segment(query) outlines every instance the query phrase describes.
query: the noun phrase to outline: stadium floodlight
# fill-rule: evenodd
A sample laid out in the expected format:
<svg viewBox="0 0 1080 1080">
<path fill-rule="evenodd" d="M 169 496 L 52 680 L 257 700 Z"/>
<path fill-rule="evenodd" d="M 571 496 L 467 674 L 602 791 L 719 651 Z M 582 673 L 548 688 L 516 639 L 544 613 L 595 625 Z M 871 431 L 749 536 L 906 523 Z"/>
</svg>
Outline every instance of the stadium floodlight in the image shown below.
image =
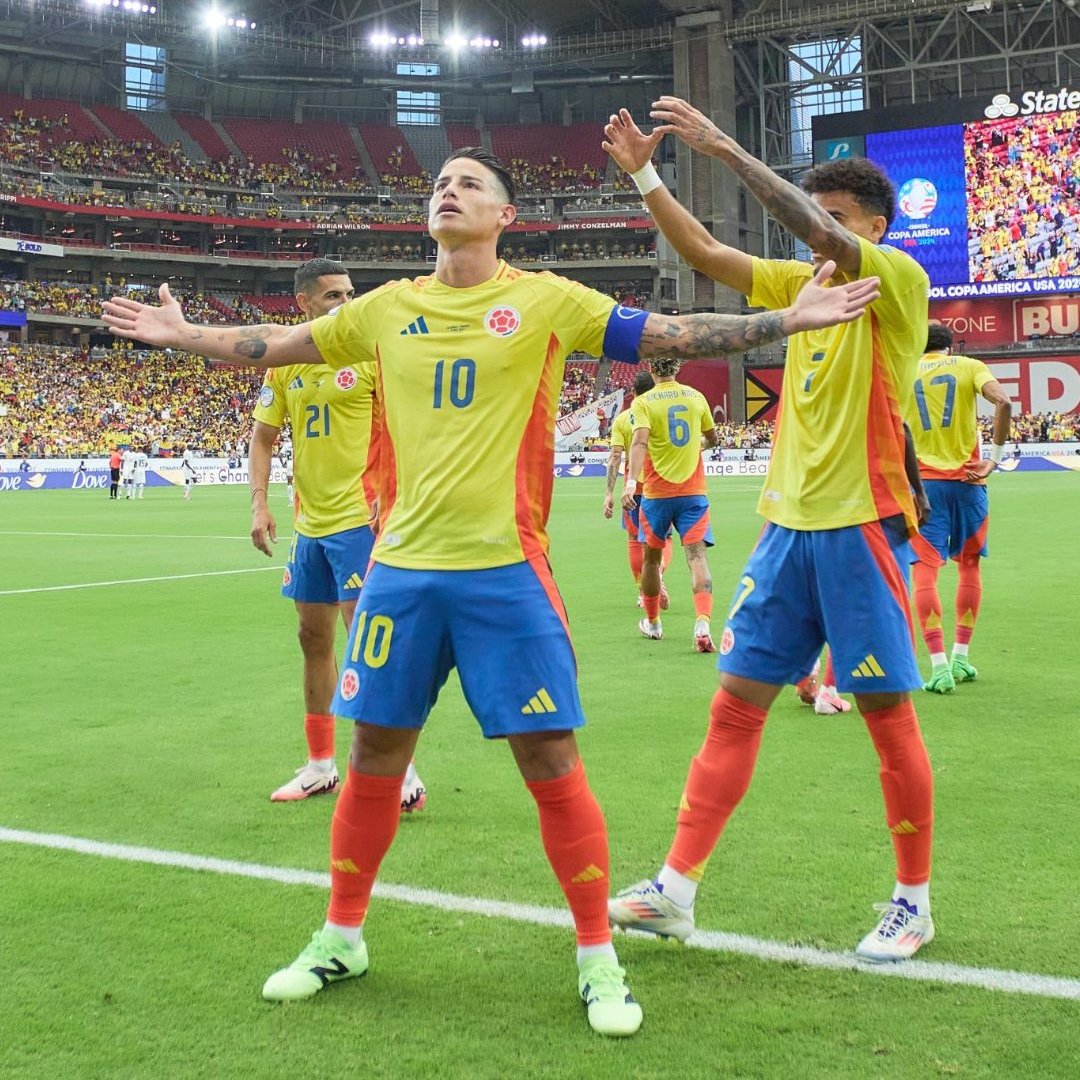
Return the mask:
<svg viewBox="0 0 1080 1080">
<path fill-rule="evenodd" d="M 547 45 L 548 41 L 546 35 L 534 33 L 523 36 L 521 40 L 522 46 L 526 48 L 539 48 Z"/>
<path fill-rule="evenodd" d="M 445 45 L 450 49 L 456 51 L 464 48 L 468 42 L 459 32 L 453 32 L 445 40 Z"/>
<path fill-rule="evenodd" d="M 216 30 L 223 27 L 227 24 L 227 16 L 219 9 L 215 5 L 206 9 L 203 13 L 201 21 L 204 27 L 211 30 Z"/>
</svg>

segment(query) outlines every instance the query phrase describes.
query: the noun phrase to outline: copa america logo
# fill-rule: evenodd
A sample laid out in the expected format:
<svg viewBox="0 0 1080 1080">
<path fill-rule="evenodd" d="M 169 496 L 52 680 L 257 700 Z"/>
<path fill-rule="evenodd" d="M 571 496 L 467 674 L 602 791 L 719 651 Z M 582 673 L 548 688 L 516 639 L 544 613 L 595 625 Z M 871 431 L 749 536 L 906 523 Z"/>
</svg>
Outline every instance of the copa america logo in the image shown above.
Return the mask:
<svg viewBox="0 0 1080 1080">
<path fill-rule="evenodd" d="M 1020 106 L 1013 102 L 1008 93 L 1000 93 L 993 96 L 990 103 L 984 110 L 984 115 L 989 119 L 993 119 L 1013 117 L 1019 114 Z"/>
<path fill-rule="evenodd" d="M 929 217 L 937 205 L 938 195 L 936 188 L 932 182 L 927 179 L 918 177 L 907 180 L 901 187 L 898 194 L 898 207 L 907 218 L 914 220 L 920 220 Z"/>
</svg>

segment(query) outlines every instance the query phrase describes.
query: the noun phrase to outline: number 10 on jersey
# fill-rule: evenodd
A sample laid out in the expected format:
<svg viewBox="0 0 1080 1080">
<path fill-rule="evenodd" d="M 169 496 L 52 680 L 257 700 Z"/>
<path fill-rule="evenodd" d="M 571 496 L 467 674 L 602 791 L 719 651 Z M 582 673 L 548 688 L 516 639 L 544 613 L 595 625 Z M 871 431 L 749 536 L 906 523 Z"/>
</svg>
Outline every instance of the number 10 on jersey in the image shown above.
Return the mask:
<svg viewBox="0 0 1080 1080">
<path fill-rule="evenodd" d="M 461 358 L 451 361 L 440 359 L 435 365 L 433 405 L 435 409 L 442 409 L 446 403 L 455 408 L 467 408 L 472 402 L 475 390 L 476 368 L 475 360 L 468 358 Z"/>
</svg>

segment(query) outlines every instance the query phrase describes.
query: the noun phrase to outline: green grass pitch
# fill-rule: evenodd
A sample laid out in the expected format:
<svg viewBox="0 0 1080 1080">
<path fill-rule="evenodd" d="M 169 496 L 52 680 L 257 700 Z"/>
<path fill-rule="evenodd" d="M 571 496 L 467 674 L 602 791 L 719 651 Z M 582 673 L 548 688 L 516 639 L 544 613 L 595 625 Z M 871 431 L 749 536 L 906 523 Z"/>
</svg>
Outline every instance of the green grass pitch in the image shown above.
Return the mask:
<svg viewBox="0 0 1080 1080">
<path fill-rule="evenodd" d="M 268 1006 L 258 995 L 266 974 L 292 959 L 325 914 L 324 890 L 0 842 L 0 1077 L 179 1077 L 356 1075 L 378 1077 L 1075 1077 L 1080 1002 L 807 967 L 623 936 L 616 941 L 646 1020 L 636 1039 L 606 1042 L 589 1031 L 578 1000 L 570 931 L 376 898 L 368 921 L 371 973 L 297 1006 Z M 277 593 L 286 540 L 272 564 L 250 546 L 245 488 L 198 488 L 189 504 L 176 489 L 149 489 L 143 504 L 112 503 L 99 491 L 6 496 L 0 506 L 0 827 L 314 871 L 325 870 L 333 797 L 276 806 L 267 797 L 304 758 L 296 617 Z M 1078 477 L 1012 474 L 992 478 L 991 554 L 971 657 L 981 675 L 950 698 L 917 697 L 937 784 L 934 905 L 938 936 L 920 960 L 1073 978 L 1080 976 L 1078 681 L 1076 677 Z M 716 679 L 713 659 L 690 651 L 693 614 L 686 567 L 677 553 L 662 643 L 641 639 L 621 529 L 601 517 L 601 481 L 559 481 L 552 514 L 553 562 L 570 611 L 588 723 L 580 741 L 592 783 L 607 814 L 616 887 L 653 873 L 668 848 L 687 765 L 701 740 Z M 786 691 L 771 713 L 753 785 L 714 854 L 697 907 L 698 927 L 844 952 L 873 924 L 872 902 L 887 899 L 893 870 L 872 746 L 858 717 L 817 718 Z M 417 761 L 430 793 L 427 809 L 403 823 L 380 880 L 490 900 L 559 907 L 562 899 L 541 851 L 534 808 L 504 745 L 484 743 L 452 679 L 421 740 Z M 720 620 L 758 529 L 754 480 L 712 481 L 713 571 Z M 940 577 L 951 641 L 953 567 Z M 65 590 L 60 585 L 170 579 Z M 339 766 L 344 764 L 349 728 L 339 727 Z M 276 492 L 271 505 L 284 523 L 286 500 Z"/>
</svg>

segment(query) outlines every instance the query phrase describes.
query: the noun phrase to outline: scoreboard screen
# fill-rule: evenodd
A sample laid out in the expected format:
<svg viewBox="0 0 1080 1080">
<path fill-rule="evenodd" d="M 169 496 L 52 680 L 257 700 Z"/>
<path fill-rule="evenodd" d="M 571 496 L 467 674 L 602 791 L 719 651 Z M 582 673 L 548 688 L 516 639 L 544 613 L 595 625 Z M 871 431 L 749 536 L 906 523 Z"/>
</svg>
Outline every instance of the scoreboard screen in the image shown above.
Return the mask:
<svg viewBox="0 0 1080 1080">
<path fill-rule="evenodd" d="M 1080 288 L 1080 92 L 1063 89 L 1055 93 L 1027 92 L 1016 103 L 1006 94 L 995 95 L 990 101 L 958 99 L 948 103 L 814 118 L 816 162 L 861 154 L 883 167 L 897 189 L 897 212 L 884 241 L 911 253 L 929 274 L 934 298 L 1069 292 Z"/>
</svg>

